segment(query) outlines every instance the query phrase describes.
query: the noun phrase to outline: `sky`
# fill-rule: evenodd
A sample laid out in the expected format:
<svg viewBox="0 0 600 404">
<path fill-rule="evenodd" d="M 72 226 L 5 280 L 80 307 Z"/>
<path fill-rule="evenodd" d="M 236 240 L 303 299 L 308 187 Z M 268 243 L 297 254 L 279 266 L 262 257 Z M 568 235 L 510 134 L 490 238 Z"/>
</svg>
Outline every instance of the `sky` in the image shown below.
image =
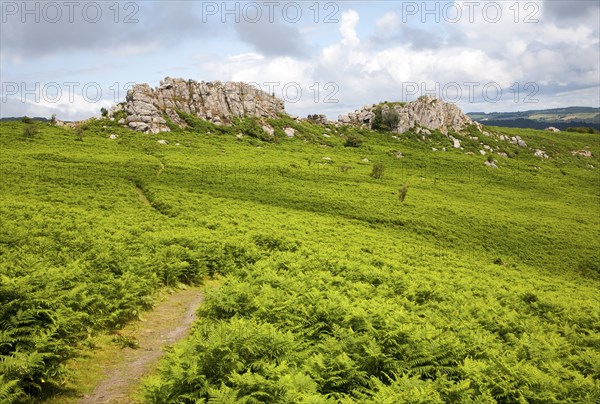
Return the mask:
<svg viewBox="0 0 600 404">
<path fill-rule="evenodd" d="M 100 109 L 124 100 L 131 83 L 148 83 L 155 88 L 166 76 L 203 81 L 245 81 L 284 100 L 287 111 L 292 115 L 325 114 L 331 119 L 365 105 L 385 101 L 410 101 L 427 94 L 458 105 L 466 112 L 520 111 L 571 106 L 600 106 L 600 0 L 478 1 L 164 1 L 0 1 L 0 117 L 56 115 L 59 120 L 78 120 L 99 115 Z"/>
</svg>

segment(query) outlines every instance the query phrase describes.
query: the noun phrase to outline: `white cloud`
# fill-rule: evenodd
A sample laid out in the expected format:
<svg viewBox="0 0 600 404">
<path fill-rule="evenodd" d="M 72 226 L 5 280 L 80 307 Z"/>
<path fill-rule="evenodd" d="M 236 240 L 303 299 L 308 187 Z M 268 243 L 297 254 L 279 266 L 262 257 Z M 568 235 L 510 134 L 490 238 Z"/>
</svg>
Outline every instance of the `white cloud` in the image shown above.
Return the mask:
<svg viewBox="0 0 600 404">
<path fill-rule="evenodd" d="M 536 39 L 545 44 L 552 45 L 556 45 L 561 44 L 573 46 L 581 46 L 585 47 L 590 44 L 598 43 L 598 36 L 594 34 L 593 30 L 586 26 L 581 25 L 577 26 L 572 26 L 564 28 L 558 26 L 553 23 L 541 24 L 537 38 Z"/>
<path fill-rule="evenodd" d="M 350 46 L 355 46 L 359 44 L 360 40 L 357 35 L 355 28 L 359 21 L 359 14 L 354 10 L 349 10 L 342 13 L 342 15 L 339 29 L 342 36 L 343 37 L 342 44 Z"/>
<path fill-rule="evenodd" d="M 157 51 L 160 47 L 160 43 L 156 41 L 150 41 L 145 43 L 129 44 L 118 45 L 113 48 L 106 50 L 106 55 L 113 57 L 125 58 L 147 54 Z"/>
<path fill-rule="evenodd" d="M 227 60 L 230 62 L 236 63 L 253 62 L 261 60 L 264 60 L 264 56 L 258 53 L 245 53 L 243 54 L 239 54 L 228 57 Z"/>
<path fill-rule="evenodd" d="M 383 36 L 388 36 L 392 33 L 398 30 L 398 28 L 400 25 L 400 18 L 397 13 L 392 11 L 385 14 L 380 18 L 376 20 L 376 30 L 378 35 Z"/>
<path fill-rule="evenodd" d="M 107 99 L 101 99 L 97 101 L 91 99 L 87 99 L 81 95 L 77 94 L 63 94 L 59 99 L 55 100 L 41 96 L 38 102 L 30 97 L 26 97 L 23 99 L 12 97 L 8 97 L 2 100 L 2 117 L 12 116 L 49 117 L 56 113 L 57 118 L 63 120 L 79 120 L 94 116 L 99 116 L 101 107 L 109 108 L 113 104 L 113 100 Z"/>
<path fill-rule="evenodd" d="M 233 80 L 257 82 L 274 81 L 282 84 L 296 82 L 302 86 L 303 98 L 295 103 L 286 102 L 287 111 L 300 115 L 323 112 L 334 118 L 338 113 L 347 112 L 364 104 L 388 100 L 410 100 L 427 91 L 434 91 L 441 97 L 454 95 L 443 90 L 458 84 L 462 95 L 458 105 L 468 110 L 521 109 L 544 106 L 539 104 L 523 105 L 524 96 L 529 93 L 523 87 L 529 82 L 552 87 L 562 86 L 570 92 L 570 99 L 590 92 L 572 89 L 574 84 L 581 88 L 597 85 L 598 63 L 593 60 L 598 51 L 582 52 L 583 47 L 594 41 L 592 29 L 584 25 L 561 28 L 559 34 L 544 34 L 558 28 L 551 21 L 541 21 L 537 24 L 516 24 L 510 14 L 495 24 L 480 18 L 471 23 L 467 20 L 451 26 L 467 39 L 435 48 L 415 47 L 408 43 L 390 43 L 379 49 L 372 46 L 373 41 L 362 41 L 356 30 L 361 17 L 356 10 L 348 10 L 342 14 L 338 27 L 339 36 L 337 41 L 324 47 L 309 60 L 296 57 L 262 58 L 258 55 L 229 57 L 227 64 L 214 64 L 210 71 L 226 71 Z M 399 16 L 390 10 L 375 21 L 375 32 L 377 36 L 395 31 L 394 35 L 399 33 Z M 323 103 L 324 85 L 329 82 L 335 83 L 340 92 L 334 97 L 340 100 L 339 104 Z M 308 88 L 315 83 L 319 84 L 320 92 L 316 106 L 313 99 L 315 91 Z M 497 88 L 504 89 L 500 100 L 490 100 Z M 579 65 L 587 66 L 574 77 L 569 74 Z M 542 102 L 549 96 L 541 90 L 536 98 Z M 509 13 L 509 4 L 502 4 L 503 12 Z M 516 103 L 514 88 L 520 88 Z M 592 99 L 577 104 L 589 104 Z M 414 95 L 414 85 L 419 93 Z M 489 93 L 483 93 L 487 85 Z M 571 35 L 569 40 L 562 35 Z M 567 43 L 570 50 L 564 50 Z"/>
<path fill-rule="evenodd" d="M 276 96 L 286 101 L 286 110 L 291 113 L 302 115 L 319 112 L 320 108 L 315 108 L 312 86 L 316 83 L 312 76 L 313 67 L 310 61 L 304 61 L 288 56 L 273 58 L 266 58 L 258 53 L 236 55 L 229 57 L 225 63 L 214 63 L 210 62 L 202 64 L 202 69 L 211 77 L 217 75 L 225 80 L 240 81 L 253 84 L 260 89 L 267 92 L 274 92 Z"/>
</svg>

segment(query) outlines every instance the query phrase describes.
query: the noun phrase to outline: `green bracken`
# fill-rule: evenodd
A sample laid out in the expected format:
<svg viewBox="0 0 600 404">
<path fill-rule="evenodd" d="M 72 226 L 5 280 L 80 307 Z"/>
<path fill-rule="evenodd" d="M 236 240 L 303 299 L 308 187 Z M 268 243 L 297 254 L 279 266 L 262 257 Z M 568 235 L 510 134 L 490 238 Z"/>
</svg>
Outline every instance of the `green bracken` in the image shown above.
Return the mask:
<svg viewBox="0 0 600 404">
<path fill-rule="evenodd" d="M 33 402 L 60 390 L 69 376 L 68 359 L 85 354 L 87 338 L 102 332 L 117 333 L 126 323 L 151 307 L 159 288 L 219 279 L 206 292 L 193 333 L 168 351 L 157 373 L 144 381 L 146 402 L 343 403 L 598 402 L 600 397 L 599 238 L 598 134 L 490 128 L 490 132 L 522 137 L 530 147 L 515 154 L 513 145 L 490 139 L 490 147 L 511 152 L 512 158 L 493 154 L 499 169 L 485 167 L 478 144 L 464 141 L 464 150 L 454 149 L 446 138 L 435 133 L 424 140 L 411 132 L 399 136 L 349 127 L 320 126 L 287 118 L 237 120 L 230 125 L 216 126 L 181 113 L 189 128 L 156 135 L 132 132 L 105 118 L 86 122 L 85 141 L 76 143 L 71 129 L 36 123 L 41 132 L 33 138 L 23 138 L 24 122 L 0 122 L 0 402 Z M 349 135 L 364 139 L 360 148 L 343 147 Z M 273 138 L 264 138 L 257 130 L 267 123 L 275 130 Z M 386 168 L 384 177 L 372 178 L 374 162 Z M 533 155 L 534 148 L 544 148 L 551 158 L 542 160 Z M 571 155 L 571 150 L 591 150 L 593 158 Z M 295 128 L 295 138 L 286 138 L 283 128 Z M 115 342 L 129 346 L 136 341 L 116 337 Z M 401 159 L 389 150 L 402 151 Z"/>
</svg>

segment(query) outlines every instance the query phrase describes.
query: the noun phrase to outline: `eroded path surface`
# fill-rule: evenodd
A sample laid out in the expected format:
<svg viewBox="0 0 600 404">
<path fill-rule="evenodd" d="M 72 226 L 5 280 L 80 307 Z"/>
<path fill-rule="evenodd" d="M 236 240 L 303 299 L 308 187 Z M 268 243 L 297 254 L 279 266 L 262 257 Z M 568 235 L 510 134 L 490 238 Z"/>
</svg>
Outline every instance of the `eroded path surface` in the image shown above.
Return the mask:
<svg viewBox="0 0 600 404">
<path fill-rule="evenodd" d="M 139 344 L 139 349 L 122 349 L 118 357 L 103 369 L 105 375 L 96 386 L 92 394 L 86 396 L 78 402 L 82 404 L 97 403 L 131 403 L 130 395 L 138 388 L 141 378 L 156 368 L 158 361 L 164 353 L 163 348 L 174 343 L 188 335 L 192 323 L 195 319 L 195 312 L 202 300 L 202 295 L 199 288 L 190 288 L 185 290 L 176 292 L 166 297 L 164 301 L 158 302 L 153 310 L 144 314 L 144 321 L 137 322 L 134 331 L 130 334 Z"/>
</svg>

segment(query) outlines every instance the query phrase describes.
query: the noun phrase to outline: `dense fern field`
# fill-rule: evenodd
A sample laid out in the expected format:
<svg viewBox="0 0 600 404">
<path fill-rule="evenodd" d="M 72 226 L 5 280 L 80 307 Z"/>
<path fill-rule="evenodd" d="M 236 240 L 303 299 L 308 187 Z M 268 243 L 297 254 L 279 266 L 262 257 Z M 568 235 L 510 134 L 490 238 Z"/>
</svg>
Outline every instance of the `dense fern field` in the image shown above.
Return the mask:
<svg viewBox="0 0 600 404">
<path fill-rule="evenodd" d="M 438 131 L 425 139 L 412 132 L 397 136 L 349 127 L 319 126 L 285 117 L 268 121 L 275 130 L 275 139 L 263 138 L 260 123 L 246 118 L 230 126 L 217 126 L 183 115 L 190 128 L 157 135 L 133 133 L 104 118 L 84 124 L 83 134 L 37 122 L 38 134 L 25 136 L 22 122 L 0 122 L 0 402 L 31 402 L 59 391 L 69 380 L 69 361 L 89 348 L 91 335 L 118 329 L 152 306 L 158 289 L 212 279 L 191 335 L 171 349 L 163 360 L 159 372 L 144 381 L 145 401 L 153 403 L 404 403 L 527 403 L 591 403 L 600 402 L 600 187 L 598 135 L 488 127 L 489 132 L 524 138 L 528 150 L 490 138 L 487 143 L 507 157 L 496 156 L 498 169 L 487 167 L 478 143 L 466 137 L 461 150 Z M 544 148 L 550 158 L 544 160 L 533 155 L 534 148 Z M 295 138 L 288 138 L 282 129 L 295 128 Z M 404 202 L 398 200 L 401 187 L 408 189 Z M 571 152 L 591 150 L 592 159 Z M 361 139 L 349 148 L 347 138 Z"/>
</svg>

